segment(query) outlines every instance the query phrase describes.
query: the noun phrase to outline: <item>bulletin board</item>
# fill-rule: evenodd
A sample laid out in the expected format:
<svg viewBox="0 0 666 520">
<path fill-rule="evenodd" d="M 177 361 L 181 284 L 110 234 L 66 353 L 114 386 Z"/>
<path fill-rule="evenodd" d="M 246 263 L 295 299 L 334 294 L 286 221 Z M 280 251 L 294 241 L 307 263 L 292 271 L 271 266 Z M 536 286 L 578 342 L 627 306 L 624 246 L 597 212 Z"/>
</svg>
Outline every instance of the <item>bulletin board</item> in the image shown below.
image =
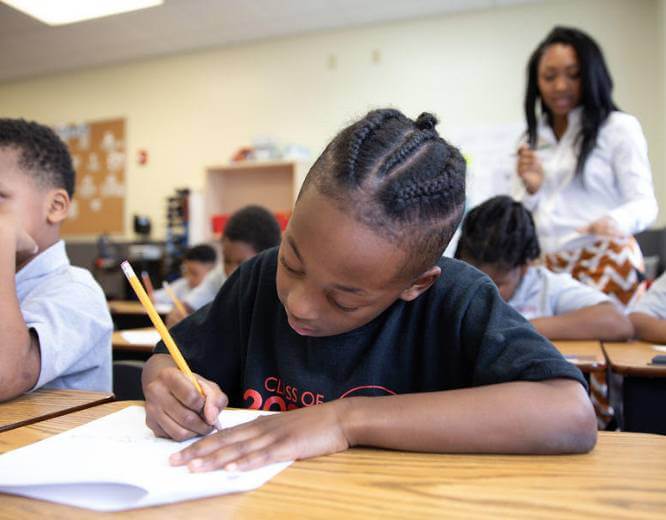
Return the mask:
<svg viewBox="0 0 666 520">
<path fill-rule="evenodd" d="M 63 236 L 97 235 L 103 233 L 124 234 L 124 217 L 126 162 L 125 119 L 120 119 L 59 126 L 54 129 L 67 145 L 71 154 L 76 175 L 75 191 L 69 215 L 61 230 Z"/>
</svg>

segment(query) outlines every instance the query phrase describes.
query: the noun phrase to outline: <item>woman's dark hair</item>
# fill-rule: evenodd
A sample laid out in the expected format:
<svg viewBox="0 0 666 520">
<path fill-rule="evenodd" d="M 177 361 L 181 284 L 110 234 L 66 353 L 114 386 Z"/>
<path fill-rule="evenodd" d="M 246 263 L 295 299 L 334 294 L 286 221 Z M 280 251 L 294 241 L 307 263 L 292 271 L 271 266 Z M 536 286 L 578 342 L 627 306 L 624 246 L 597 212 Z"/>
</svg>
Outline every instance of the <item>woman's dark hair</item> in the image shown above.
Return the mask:
<svg viewBox="0 0 666 520">
<path fill-rule="evenodd" d="M 242 208 L 232 214 L 223 231 L 223 236 L 232 241 L 238 241 L 247 243 L 258 253 L 262 251 L 279 245 L 281 240 L 281 231 L 278 221 L 272 213 L 263 207 L 256 205 L 251 205 Z"/>
<path fill-rule="evenodd" d="M 530 212 L 520 203 L 507 196 L 496 196 L 471 210 L 466 216 L 463 223 L 461 237 L 454 257 L 476 264 L 486 264 L 495 265 L 503 269 L 510 269 L 524 265 L 540 256 L 540 249 L 532 216 Z"/>
<path fill-rule="evenodd" d="M 613 82 L 600 47 L 589 35 L 575 28 L 557 26 L 549 33 L 532 54 L 527 64 L 527 83 L 524 106 L 527 123 L 527 135 L 529 147 L 535 148 L 538 142 L 536 105 L 539 100 L 541 111 L 549 121 L 553 116 L 543 101 L 538 88 L 538 69 L 541 58 L 547 48 L 554 44 L 563 44 L 573 47 L 577 55 L 580 67 L 582 96 L 582 127 L 579 137 L 581 145 L 576 168 L 577 175 L 582 173 L 587 158 L 595 146 L 600 127 L 612 111 L 619 110 L 612 99 Z"/>
<path fill-rule="evenodd" d="M 409 275 L 415 275 L 434 265 L 442 254 L 461 220 L 465 198 L 465 162 L 459 151 L 441 138 L 435 129 L 438 120 L 430 113 L 422 113 L 414 122 L 396 109 L 380 109 L 369 112 L 365 117 L 342 130 L 326 148 L 308 173 L 298 198 L 313 183 L 321 194 L 330 197 L 359 221 L 411 253 L 409 264 L 402 268 Z"/>
</svg>

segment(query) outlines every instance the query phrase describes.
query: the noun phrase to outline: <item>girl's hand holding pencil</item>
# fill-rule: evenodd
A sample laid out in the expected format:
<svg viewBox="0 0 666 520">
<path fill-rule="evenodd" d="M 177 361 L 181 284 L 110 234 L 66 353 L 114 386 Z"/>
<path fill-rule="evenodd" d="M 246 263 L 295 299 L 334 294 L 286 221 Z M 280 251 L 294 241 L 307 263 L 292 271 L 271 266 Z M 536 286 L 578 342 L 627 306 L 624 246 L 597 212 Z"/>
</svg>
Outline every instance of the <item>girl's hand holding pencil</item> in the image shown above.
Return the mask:
<svg viewBox="0 0 666 520">
<path fill-rule="evenodd" d="M 120 264 L 123 271 L 169 351 L 169 356 L 165 355 L 161 362 L 163 368 L 156 379 L 143 388 L 146 399 L 147 424 L 157 436 L 168 437 L 180 440 L 208 433 L 217 425 L 217 418 L 222 409 L 227 405 L 228 399 L 216 384 L 193 374 L 128 261 Z"/>
<path fill-rule="evenodd" d="M 217 418 L 228 402 L 227 396 L 222 392 L 218 385 L 199 376 L 195 376 L 199 385 L 202 389 L 204 396 L 198 393 L 188 378 L 174 366 L 172 361 L 166 354 L 161 354 L 161 367 L 154 379 L 144 386 L 144 393 L 146 401 L 146 425 L 159 437 L 171 438 L 180 441 L 210 433 L 213 429 L 217 429 Z"/>
</svg>

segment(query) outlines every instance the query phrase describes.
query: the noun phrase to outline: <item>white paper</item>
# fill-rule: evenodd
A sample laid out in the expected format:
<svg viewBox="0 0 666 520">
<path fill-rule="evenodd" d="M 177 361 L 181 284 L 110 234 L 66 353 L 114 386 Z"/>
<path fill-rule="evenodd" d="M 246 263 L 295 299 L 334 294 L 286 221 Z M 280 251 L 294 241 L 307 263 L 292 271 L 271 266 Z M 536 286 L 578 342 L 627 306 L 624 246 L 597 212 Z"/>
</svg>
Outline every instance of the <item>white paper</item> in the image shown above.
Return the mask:
<svg viewBox="0 0 666 520">
<path fill-rule="evenodd" d="M 664 345 L 653 345 L 653 349 L 656 351 L 662 352 L 666 352 L 666 346 Z"/>
<path fill-rule="evenodd" d="M 114 511 L 144 507 L 203 497 L 256 489 L 288 466 L 291 462 L 280 463 L 245 472 L 229 472 L 221 470 L 205 473 L 190 473 L 186 467 L 173 467 L 168 464 L 168 456 L 198 439 L 181 442 L 157 438 L 145 425 L 145 411 L 143 407 L 132 406 L 120 411 L 33 444 L 0 455 L 0 491 L 100 511 Z M 261 413 L 245 410 L 224 410 L 219 418 L 222 427 L 226 428 L 255 419 Z"/>
<path fill-rule="evenodd" d="M 121 337 L 131 345 L 155 345 L 161 339 L 157 330 L 133 330 L 125 330 L 120 333 Z"/>
<path fill-rule="evenodd" d="M 173 307 L 171 304 L 165 303 L 157 303 L 153 305 L 155 309 L 158 314 L 166 314 L 170 313 Z"/>
<path fill-rule="evenodd" d="M 496 195 L 511 195 L 516 181 L 516 152 L 520 143 L 525 127 L 523 122 L 516 121 L 512 123 L 497 124 L 454 129 L 449 132 L 449 140 L 460 149 L 467 162 L 466 186 L 467 208 L 471 208 Z"/>
</svg>

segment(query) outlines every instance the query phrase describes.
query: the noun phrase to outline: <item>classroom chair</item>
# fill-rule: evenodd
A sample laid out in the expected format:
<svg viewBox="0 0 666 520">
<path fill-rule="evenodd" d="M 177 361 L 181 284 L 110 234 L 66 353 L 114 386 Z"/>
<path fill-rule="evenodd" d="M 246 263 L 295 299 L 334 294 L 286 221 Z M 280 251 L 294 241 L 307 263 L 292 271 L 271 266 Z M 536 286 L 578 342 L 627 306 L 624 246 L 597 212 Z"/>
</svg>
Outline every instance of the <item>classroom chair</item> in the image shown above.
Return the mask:
<svg viewBox="0 0 666 520">
<path fill-rule="evenodd" d="M 113 362 L 113 391 L 117 400 L 145 400 L 141 383 L 141 375 L 145 362 L 132 360 L 119 360 Z"/>
</svg>

